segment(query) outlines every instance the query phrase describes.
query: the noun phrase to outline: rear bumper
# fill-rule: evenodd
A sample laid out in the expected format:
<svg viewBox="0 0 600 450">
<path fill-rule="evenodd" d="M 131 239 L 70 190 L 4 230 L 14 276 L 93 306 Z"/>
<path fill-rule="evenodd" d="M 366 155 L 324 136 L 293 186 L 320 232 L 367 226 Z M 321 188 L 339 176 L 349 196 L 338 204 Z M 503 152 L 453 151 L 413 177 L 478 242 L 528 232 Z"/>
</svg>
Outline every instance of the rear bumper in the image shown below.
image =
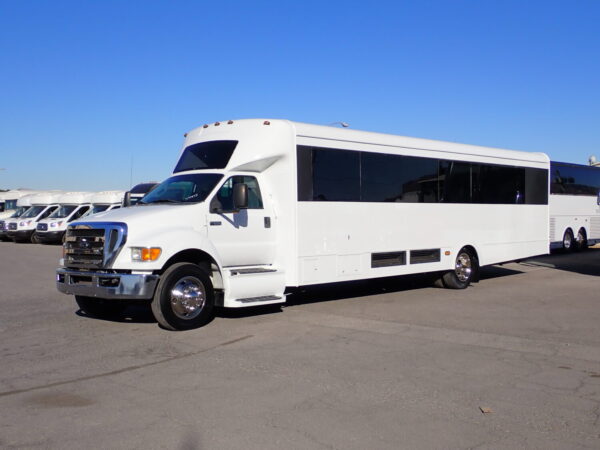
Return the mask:
<svg viewBox="0 0 600 450">
<path fill-rule="evenodd" d="M 88 272 L 59 268 L 56 273 L 56 285 L 58 290 L 62 293 L 107 299 L 133 299 L 137 300 L 142 299 L 152 299 L 160 276 L 151 274 L 116 274 L 93 272 Z"/>
</svg>

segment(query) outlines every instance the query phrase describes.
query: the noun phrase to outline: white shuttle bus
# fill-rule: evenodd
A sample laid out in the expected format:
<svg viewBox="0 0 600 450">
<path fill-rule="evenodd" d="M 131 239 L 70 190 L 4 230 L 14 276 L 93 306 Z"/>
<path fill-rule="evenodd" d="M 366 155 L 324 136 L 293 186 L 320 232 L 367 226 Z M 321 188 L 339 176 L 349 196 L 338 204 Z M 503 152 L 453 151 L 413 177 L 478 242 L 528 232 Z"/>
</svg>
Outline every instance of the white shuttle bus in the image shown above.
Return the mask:
<svg viewBox="0 0 600 450">
<path fill-rule="evenodd" d="M 127 300 L 148 300 L 159 323 L 168 329 L 190 329 L 209 322 L 215 306 L 235 308 L 284 302 L 291 287 L 437 271 L 445 287 L 459 289 L 477 280 L 478 267 L 547 253 L 549 220 L 548 199 L 549 158 L 544 154 L 521 152 L 275 120 L 254 120 L 227 121 L 197 128 L 186 134 L 183 150 L 171 176 L 143 198 L 136 207 L 100 213 L 68 226 L 61 267 L 57 271 L 57 288 L 62 292 L 75 295 L 80 309 L 93 316 L 109 316 L 121 312 Z"/>
<path fill-rule="evenodd" d="M 8 220 L 8 237 L 12 239 L 16 242 L 29 242 L 37 243 L 36 226 L 39 221 L 46 218 L 59 207 L 58 202 L 62 192 L 51 191 L 49 192 L 36 194 L 31 197 L 31 207 L 18 218 Z"/>
<path fill-rule="evenodd" d="M 62 241 L 68 224 L 82 217 L 91 210 L 92 206 L 91 202 L 93 193 L 87 192 L 66 192 L 58 198 L 59 207 L 44 219 L 38 221 L 36 228 L 36 233 L 37 241 L 41 243 L 54 243 Z"/>
<path fill-rule="evenodd" d="M 35 194 L 28 194 L 21 197 L 16 201 L 15 208 L 12 214 L 8 217 L 3 220 L 0 220 L 0 241 L 6 241 L 11 240 L 8 235 L 8 223 L 13 219 L 17 219 L 23 215 L 31 206 L 31 200 Z"/>
<path fill-rule="evenodd" d="M 551 161 L 550 208 L 550 245 L 553 250 L 559 248 L 567 251 L 581 250 L 600 242 L 600 167 L 589 166 Z"/>
<path fill-rule="evenodd" d="M 101 212 L 108 211 L 122 207 L 123 200 L 125 195 L 125 191 L 113 190 L 115 191 L 103 191 L 95 193 L 92 198 L 92 207 L 90 211 L 86 215 L 96 214 Z"/>
</svg>

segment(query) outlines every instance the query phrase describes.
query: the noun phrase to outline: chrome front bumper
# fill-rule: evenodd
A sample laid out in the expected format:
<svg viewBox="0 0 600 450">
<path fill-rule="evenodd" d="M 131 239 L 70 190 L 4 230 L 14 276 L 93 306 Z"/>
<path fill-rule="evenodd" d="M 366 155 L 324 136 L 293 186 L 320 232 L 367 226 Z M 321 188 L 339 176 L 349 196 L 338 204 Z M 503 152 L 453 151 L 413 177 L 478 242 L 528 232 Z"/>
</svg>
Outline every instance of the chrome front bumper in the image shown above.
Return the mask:
<svg viewBox="0 0 600 450">
<path fill-rule="evenodd" d="M 88 272 L 61 268 L 56 270 L 56 282 L 57 288 L 61 293 L 108 299 L 151 299 L 154 294 L 156 286 L 159 280 L 159 275 L 147 274 L 115 274 L 92 272 Z"/>
</svg>

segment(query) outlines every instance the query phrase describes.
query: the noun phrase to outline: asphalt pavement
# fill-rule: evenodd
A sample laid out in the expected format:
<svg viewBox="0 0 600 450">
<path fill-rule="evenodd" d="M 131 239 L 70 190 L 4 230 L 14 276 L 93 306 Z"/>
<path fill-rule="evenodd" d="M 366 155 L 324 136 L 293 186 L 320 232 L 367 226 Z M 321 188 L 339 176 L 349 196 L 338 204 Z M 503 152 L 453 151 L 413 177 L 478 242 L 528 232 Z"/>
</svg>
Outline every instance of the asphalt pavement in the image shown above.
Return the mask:
<svg viewBox="0 0 600 450">
<path fill-rule="evenodd" d="M 61 253 L 61 247 L 0 242 L 0 448 L 93 449 L 464 449 L 471 448 L 600 449 L 600 248 L 574 254 L 556 254 L 484 269 L 481 282 L 461 291 L 434 288 L 427 277 L 417 276 L 318 287 L 293 292 L 286 307 L 220 312 L 205 328 L 186 332 L 170 332 L 159 328 L 146 305 L 133 305 L 119 322 L 92 319 L 79 312 L 73 298 L 59 293 L 54 286 L 54 271 Z"/>
</svg>

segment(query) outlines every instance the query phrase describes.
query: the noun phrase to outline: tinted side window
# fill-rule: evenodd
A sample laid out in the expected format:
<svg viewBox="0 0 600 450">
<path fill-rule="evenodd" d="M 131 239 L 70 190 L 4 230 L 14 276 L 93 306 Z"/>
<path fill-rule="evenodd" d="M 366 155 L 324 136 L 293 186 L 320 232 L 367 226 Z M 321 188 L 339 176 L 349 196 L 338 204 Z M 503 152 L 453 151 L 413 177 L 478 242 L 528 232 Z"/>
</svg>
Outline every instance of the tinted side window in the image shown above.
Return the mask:
<svg viewBox="0 0 600 450">
<path fill-rule="evenodd" d="M 544 169 L 530 168 L 525 168 L 525 204 L 548 204 L 548 171 Z"/>
<path fill-rule="evenodd" d="M 222 211 L 234 211 L 233 194 L 233 187 L 235 184 L 242 183 L 246 184 L 248 188 L 248 209 L 263 209 L 263 203 L 258 183 L 255 177 L 247 176 L 232 176 L 222 186 L 217 193 L 216 197 L 221 206 Z"/>
<path fill-rule="evenodd" d="M 440 161 L 440 190 L 441 196 L 440 201 L 446 203 L 470 203 L 472 194 L 471 175 L 471 163 L 452 161 Z"/>
<path fill-rule="evenodd" d="M 500 204 L 520 204 L 525 203 L 525 172 L 524 168 L 518 167 L 481 164 L 472 164 L 473 173 L 474 197 L 473 201 L 477 203 Z"/>
<path fill-rule="evenodd" d="M 185 148 L 178 162 L 174 171 L 175 173 L 188 170 L 205 169 L 221 169 L 225 168 L 238 142 L 236 141 L 227 141 L 213 141 L 203 142 L 191 145 Z"/>
<path fill-rule="evenodd" d="M 581 195 L 588 196 L 596 196 L 600 187 L 600 169 L 592 167 L 571 165 L 560 163 L 551 162 L 551 193 L 556 194 Z"/>
<path fill-rule="evenodd" d="M 361 152 L 361 201 L 372 202 L 436 202 L 438 195 L 438 163 L 436 159 L 374 153 L 368 152 Z"/>
<path fill-rule="evenodd" d="M 319 201 L 360 201 L 360 152 L 342 150 L 314 148 L 312 152 L 313 196 L 312 200 Z"/>
</svg>

